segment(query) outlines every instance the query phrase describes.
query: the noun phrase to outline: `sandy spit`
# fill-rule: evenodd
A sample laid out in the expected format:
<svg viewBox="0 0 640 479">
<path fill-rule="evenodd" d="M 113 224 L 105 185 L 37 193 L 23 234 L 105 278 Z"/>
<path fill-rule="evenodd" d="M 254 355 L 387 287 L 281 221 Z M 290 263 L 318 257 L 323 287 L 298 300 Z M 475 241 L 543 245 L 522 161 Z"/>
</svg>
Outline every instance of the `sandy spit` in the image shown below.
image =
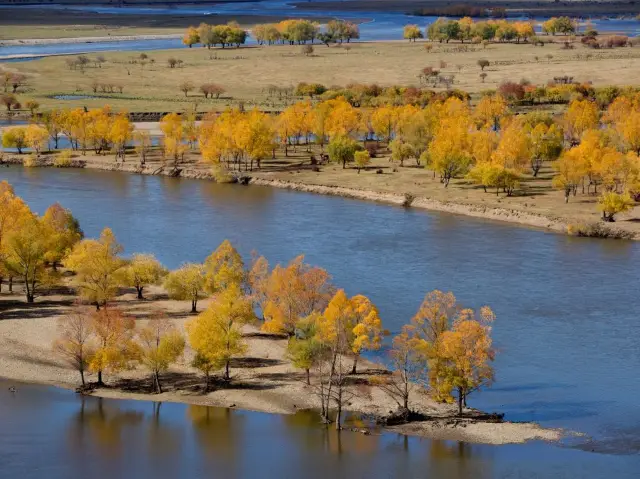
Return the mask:
<svg viewBox="0 0 640 479">
<path fill-rule="evenodd" d="M 147 34 L 145 35 L 129 35 L 111 36 L 79 37 L 44 39 L 29 39 L 7 40 L 0 40 L 0 46 L 42 45 L 59 44 L 89 43 L 104 42 L 131 41 L 183 38 L 181 34 Z"/>
<path fill-rule="evenodd" d="M 287 339 L 261 334 L 257 325 L 247 325 L 243 331 L 248 348 L 244 357 L 232 362 L 232 387 L 214 386 L 208 394 L 202 392 L 202 376 L 190 366 L 193 353 L 188 347 L 183 358 L 161 377 L 166 391 L 162 394 L 150 394 L 149 389 L 149 372 L 140 367 L 104 377 L 110 387 L 94 391 L 93 395 L 107 398 L 172 402 L 223 407 L 279 414 L 292 414 L 301 409 L 318 408 L 318 400 L 314 387 L 306 385 L 304 373 L 294 368 L 287 358 L 286 351 Z M 71 389 L 79 384 L 78 374 L 53 351 L 52 344 L 58 334 L 58 319 L 69 311 L 73 296 L 53 294 L 37 298 L 34 305 L 26 305 L 19 285 L 14 285 L 15 294 L 8 294 L 5 286 L 0 294 L 0 377 L 15 381 L 38 383 Z M 388 428 L 393 432 L 430 438 L 492 444 L 520 443 L 532 440 L 557 441 L 563 437 L 565 431 L 542 428 L 534 423 L 492 423 L 451 420 L 450 416 L 455 406 L 436 403 L 426 394 L 417 389 L 412 394 L 411 404 L 412 408 L 430 416 L 433 420 Z M 165 312 L 178 329 L 182 329 L 192 317 L 185 302 L 169 300 L 162 288 L 149 287 L 144 301 L 138 301 L 134 292 L 124 291 L 113 303 L 134 317 L 137 323 L 144 323 L 151 312 L 160 310 Z M 385 415 L 396 408 L 395 402 L 379 388 L 372 387 L 361 391 L 352 399 L 346 409 L 350 411 L 376 415 Z M 383 366 L 363 359 L 359 363 L 359 378 L 366 380 L 380 373 Z M 199 311 L 205 310 L 208 300 L 199 303 Z M 88 374 L 87 381 L 95 381 L 95 375 Z"/>
</svg>

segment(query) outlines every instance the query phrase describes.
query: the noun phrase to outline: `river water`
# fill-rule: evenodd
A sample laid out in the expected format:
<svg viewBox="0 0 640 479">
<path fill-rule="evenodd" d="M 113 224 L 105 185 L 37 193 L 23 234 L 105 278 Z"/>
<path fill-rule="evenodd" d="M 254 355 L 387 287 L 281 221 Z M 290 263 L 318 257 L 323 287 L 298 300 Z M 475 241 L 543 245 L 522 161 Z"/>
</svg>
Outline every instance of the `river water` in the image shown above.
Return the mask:
<svg viewBox="0 0 640 479">
<path fill-rule="evenodd" d="M 171 269 L 186 261 L 201 261 L 225 239 L 230 238 L 247 260 L 254 249 L 267 257 L 271 263 L 284 262 L 303 252 L 308 262 L 325 267 L 349 294 L 364 293 L 379 306 L 385 327 L 395 332 L 415 313 L 425 293 L 436 288 L 454 292 L 462 304 L 475 308 L 488 303 L 497 313 L 494 335 L 499 354 L 496 363 L 496 386 L 471 398 L 471 406 L 505 412 L 508 420 L 536 421 L 546 427 L 560 427 L 586 433 L 594 439 L 589 448 L 604 452 L 636 455 L 640 449 L 640 382 L 636 379 L 640 364 L 638 345 L 640 297 L 637 293 L 637 265 L 640 260 L 640 243 L 576 238 L 494 222 L 359 201 L 255 186 L 221 185 L 203 181 L 86 170 L 34 169 L 0 168 L 0 180 L 7 179 L 34 210 L 41 213 L 56 200 L 73 211 L 88 236 L 96 236 L 105 225 L 112 228 L 128 253 L 151 252 Z"/>
<path fill-rule="evenodd" d="M 298 479 L 423 478 L 427 477 L 454 479 L 521 478 L 636 477 L 638 462 L 635 457 L 596 454 L 539 443 L 523 445 L 491 446 L 445 441 L 433 441 L 387 433 L 368 436 L 348 431 L 337 434 L 333 429 L 320 426 L 316 417 L 307 413 L 285 416 L 190 405 L 81 397 L 72 392 L 49 387 L 18 384 L 16 393 L 7 391 L 10 383 L 0 380 L 0 477 L 63 479 L 73 478 L 106 479 L 133 477 L 142 479 L 187 478 L 261 478 Z"/>
<path fill-rule="evenodd" d="M 397 12 L 369 11 L 355 12 L 351 11 L 306 9 L 303 4 L 295 7 L 288 2 L 267 0 L 262 2 L 236 2 L 207 5 L 154 6 L 144 7 L 129 6 L 123 7 L 92 5 L 38 5 L 17 7 L 11 5 L 11 9 L 22 8 L 27 16 L 30 8 L 64 10 L 72 14 L 86 12 L 121 15 L 125 17 L 129 15 L 212 15 L 219 14 L 240 16 L 245 15 L 261 15 L 279 17 L 323 18 L 332 17 L 364 22 L 360 27 L 362 41 L 401 40 L 403 27 L 408 24 L 416 24 L 423 26 L 435 21 L 436 17 L 410 15 Z M 154 40 L 142 40 L 41 45 L 0 46 L 0 58 L 12 55 L 52 55 L 112 51 L 139 51 L 180 48 L 184 46 L 179 39 L 158 39 Z M 601 34 L 614 32 L 634 36 L 640 34 L 640 23 L 637 19 L 597 18 L 592 20 L 592 24 Z M 531 18 L 536 23 L 544 22 L 545 18 Z M 250 37 L 248 43 L 256 43 Z"/>
</svg>

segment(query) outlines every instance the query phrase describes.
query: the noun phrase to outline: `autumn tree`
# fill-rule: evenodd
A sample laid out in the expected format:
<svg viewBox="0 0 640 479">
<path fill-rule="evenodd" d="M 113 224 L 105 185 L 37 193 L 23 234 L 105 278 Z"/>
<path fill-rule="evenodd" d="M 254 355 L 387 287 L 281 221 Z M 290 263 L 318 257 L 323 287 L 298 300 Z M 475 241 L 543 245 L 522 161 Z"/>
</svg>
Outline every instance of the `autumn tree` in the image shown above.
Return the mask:
<svg viewBox="0 0 640 479">
<path fill-rule="evenodd" d="M 307 317 L 315 311 L 320 311 L 324 309 L 333 295 L 334 288 L 330 282 L 330 275 L 324 269 L 304 263 L 304 256 L 300 255 L 293 260 L 286 266 L 277 265 L 272 271 L 268 281 L 267 290 L 267 300 L 263 312 L 265 319 L 262 329 L 267 332 L 284 333 L 290 336 L 294 335 L 296 326 L 300 319 Z"/>
<path fill-rule="evenodd" d="M 130 368 L 132 364 L 138 357 L 139 350 L 134 340 L 135 330 L 135 322 L 133 318 L 124 314 L 120 309 L 114 307 L 110 308 L 104 308 L 92 314 L 91 330 L 96 339 L 96 345 L 89 364 L 89 369 L 93 372 L 98 374 L 97 385 L 104 386 L 103 373 L 115 373 Z"/>
<path fill-rule="evenodd" d="M 410 42 L 414 42 L 418 39 L 423 37 L 423 33 L 417 25 L 406 25 L 403 30 L 403 38 L 409 40 Z"/>
<path fill-rule="evenodd" d="M 224 240 L 220 245 L 210 256 L 206 258 L 204 265 L 205 279 L 205 290 L 210 294 L 214 294 L 229 288 L 234 285 L 241 288 L 244 284 L 245 278 L 244 263 L 241 256 L 233 246 L 229 240 Z"/>
<path fill-rule="evenodd" d="M 171 299 L 180 300 L 187 300 L 191 301 L 191 313 L 197 312 L 197 301 L 205 297 L 205 278 L 203 264 L 186 263 L 176 270 L 169 272 L 164 281 L 164 287 Z"/>
<path fill-rule="evenodd" d="M 148 156 L 151 150 L 152 144 L 152 139 L 149 131 L 145 130 L 135 130 L 133 134 L 133 139 L 135 143 L 135 150 L 139 157 L 141 166 L 144 166 L 146 162 Z"/>
<path fill-rule="evenodd" d="M 195 44 L 200 43 L 200 39 L 198 29 L 194 27 L 188 27 L 188 28 L 183 37 L 182 42 L 190 48 Z"/>
<path fill-rule="evenodd" d="M 58 203 L 54 203 L 45 212 L 42 218 L 42 222 L 46 236 L 49 241 L 49 248 L 46 255 L 46 260 L 55 270 L 60 263 L 70 252 L 75 245 L 84 238 L 84 234 L 80 227 L 78 220 L 73 216 L 70 210 L 64 208 Z"/>
<path fill-rule="evenodd" d="M 330 161 L 343 164 L 341 165 L 345 170 L 347 162 L 353 161 L 356 152 L 359 146 L 357 142 L 346 136 L 335 136 L 330 141 L 327 149 Z"/>
<path fill-rule="evenodd" d="M 369 164 L 371 160 L 371 157 L 369 152 L 365 150 L 360 151 L 356 151 L 354 155 L 354 159 L 357 167 L 358 173 L 360 173 L 361 169 L 366 168 Z"/>
<path fill-rule="evenodd" d="M 319 318 L 319 313 L 312 313 L 309 317 L 301 319 L 297 324 L 296 335 L 289 338 L 287 346 L 287 356 L 295 367 L 304 370 L 306 375 L 306 384 L 311 386 L 310 373 L 311 369 L 317 366 L 319 362 L 325 360 L 327 349 L 324 343 L 317 338 L 316 333 L 317 325 Z"/>
<path fill-rule="evenodd" d="M 118 243 L 111 229 L 105 228 L 98 239 L 84 239 L 75 245 L 64 262 L 65 266 L 76 273 L 77 282 L 81 296 L 84 300 L 94 304 L 98 310 L 116 295 L 119 286 L 123 284 L 123 271 L 126 263 L 120 256 L 123 250 L 122 246 Z"/>
<path fill-rule="evenodd" d="M 254 251 L 252 254 L 252 263 L 246 277 L 249 295 L 252 301 L 254 308 L 259 310 L 262 315 L 268 299 L 269 277 L 270 277 L 269 264 L 267 259 L 263 256 L 258 256 Z"/>
<path fill-rule="evenodd" d="M 441 362 L 438 373 L 442 378 L 443 382 L 456 393 L 459 416 L 463 414 L 463 406 L 467 406 L 467 398 L 473 392 L 492 384 L 494 379 L 494 372 L 491 364 L 495 356 L 491 338 L 491 326 L 495 316 L 491 309 L 485 306 L 476 314 L 469 310 L 463 310 L 455 320 L 451 328 L 443 333 L 436 347 L 435 353 Z"/>
<path fill-rule="evenodd" d="M 2 134 L 2 146 L 5 148 L 15 148 L 19 154 L 22 154 L 22 150 L 27 147 L 26 136 L 26 127 L 17 126 L 5 129 Z"/>
<path fill-rule="evenodd" d="M 409 328 L 415 336 L 417 350 L 427 360 L 430 388 L 435 399 L 448 402 L 457 400 L 459 414 L 461 414 L 467 398 L 472 392 L 491 384 L 493 380 L 493 369 L 491 365 L 495 355 L 491 340 L 491 325 L 495 318 L 493 311 L 487 306 L 480 308 L 478 312 L 464 308 L 458 304 L 453 294 L 434 291 L 427 294 L 416 315 L 412 318 Z"/>
<path fill-rule="evenodd" d="M 49 136 L 48 132 L 45 128 L 34 124 L 30 124 L 25 129 L 24 136 L 24 140 L 27 146 L 33 150 L 36 154 L 38 157 L 40 153 L 47 145 Z"/>
<path fill-rule="evenodd" d="M 143 299 L 143 291 L 146 286 L 158 284 L 163 277 L 167 274 L 166 270 L 158 260 L 152 254 L 135 254 L 124 268 L 123 273 L 124 285 L 136 288 L 137 294 L 137 299 Z"/>
<path fill-rule="evenodd" d="M 175 362 L 183 353 L 185 346 L 185 340 L 181 332 L 165 317 L 159 314 L 156 314 L 148 320 L 146 325 L 141 328 L 138 333 L 138 340 L 139 360 L 152 374 L 154 390 L 159 394 L 163 393 L 160 381 L 160 374 L 167 371 L 170 365 Z"/>
<path fill-rule="evenodd" d="M 238 285 L 233 284 L 215 295 L 207 309 L 187 325 L 189 341 L 194 350 L 219 368 L 224 367 L 224 378 L 227 382 L 231 379 L 230 374 L 230 363 L 232 358 L 244 353 L 247 347 L 242 337 L 242 326 L 251 322 L 255 318 L 250 299 L 244 295 Z"/>
<path fill-rule="evenodd" d="M 616 214 L 625 212 L 631 210 L 635 205 L 635 203 L 627 192 L 621 194 L 611 191 L 605 192 L 598 198 L 598 208 L 602 213 L 603 220 L 609 222 L 614 222 Z"/>
<path fill-rule="evenodd" d="M 422 344 L 414 329 L 411 325 L 405 325 L 400 333 L 394 336 L 391 347 L 388 354 L 390 359 L 391 375 L 380 376 L 375 378 L 374 383 L 390 396 L 403 410 L 408 411 L 411 394 L 417 386 L 427 387 L 428 383 L 427 363 Z"/>
<path fill-rule="evenodd" d="M 590 129 L 596 128 L 599 122 L 600 114 L 596 103 L 587 99 L 582 100 L 575 100 L 570 103 L 563 117 L 565 132 L 571 142 L 575 144 L 579 141 L 583 133 Z"/>
<path fill-rule="evenodd" d="M 163 133 L 163 149 L 165 157 L 171 157 L 176 161 L 185 153 L 185 145 L 183 144 L 184 136 L 184 126 L 181 117 L 176 113 L 170 113 L 163 117 L 160 122 L 160 128 Z"/>
<path fill-rule="evenodd" d="M 58 321 L 58 335 L 53 345 L 54 352 L 61 357 L 80 374 L 82 386 L 86 385 L 85 378 L 85 373 L 88 369 L 94 352 L 95 344 L 91 341 L 93 336 L 92 323 L 92 317 L 90 313 L 82 309 L 79 309 L 67 315 L 60 317 Z"/>
<path fill-rule="evenodd" d="M 14 230 L 9 233 L 3 246 L 3 259 L 4 269 L 8 270 L 10 276 L 22 277 L 27 303 L 33 303 L 39 287 L 43 284 L 51 284 L 55 279 L 55 275 L 46 269 L 46 257 L 52 245 L 42 221 L 33 214 L 27 214 L 20 219 Z"/>
<path fill-rule="evenodd" d="M 471 139 L 469 127 L 469 118 L 463 115 L 447 118 L 442 120 L 438 129 L 434 137 L 429 146 L 427 166 L 440 175 L 442 183 L 447 187 L 451 179 L 459 175 L 465 174 L 468 170 L 472 158 L 470 152 L 470 143 Z"/>
</svg>

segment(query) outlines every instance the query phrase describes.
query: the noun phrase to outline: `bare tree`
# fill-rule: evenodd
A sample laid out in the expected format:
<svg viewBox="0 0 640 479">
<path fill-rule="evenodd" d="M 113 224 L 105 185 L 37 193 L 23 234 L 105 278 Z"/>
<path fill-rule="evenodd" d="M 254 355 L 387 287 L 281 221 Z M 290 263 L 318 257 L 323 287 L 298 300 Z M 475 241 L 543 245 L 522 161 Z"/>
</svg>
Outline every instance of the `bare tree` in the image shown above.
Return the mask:
<svg viewBox="0 0 640 479">
<path fill-rule="evenodd" d="M 193 83 L 189 81 L 184 81 L 186 82 L 181 83 L 179 87 L 180 91 L 182 91 L 185 95 L 185 97 L 187 97 L 189 92 L 193 90 L 195 88 Z"/>
<path fill-rule="evenodd" d="M 60 318 L 58 324 L 59 335 L 53 345 L 54 351 L 60 355 L 70 365 L 80 374 L 82 385 L 85 386 L 85 372 L 93 352 L 91 342 L 92 333 L 91 326 L 91 315 L 89 311 L 85 309 L 78 309 L 78 310 Z"/>
<path fill-rule="evenodd" d="M 172 57 L 169 57 L 167 61 L 169 68 L 175 68 L 178 62 L 178 60 Z"/>
</svg>

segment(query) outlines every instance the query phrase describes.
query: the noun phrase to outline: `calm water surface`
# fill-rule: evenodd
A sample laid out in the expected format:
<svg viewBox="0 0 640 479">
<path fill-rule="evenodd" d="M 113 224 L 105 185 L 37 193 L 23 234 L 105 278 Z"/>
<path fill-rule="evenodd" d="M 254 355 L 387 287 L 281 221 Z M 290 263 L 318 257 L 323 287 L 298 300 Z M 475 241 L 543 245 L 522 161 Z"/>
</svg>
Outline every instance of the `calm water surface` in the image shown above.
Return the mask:
<svg viewBox="0 0 640 479">
<path fill-rule="evenodd" d="M 493 330 L 500 353 L 496 362 L 497 385 L 471 398 L 471 404 L 484 409 L 505 411 L 509 420 L 534 420 L 547 427 L 560 427 L 585 432 L 595 440 L 587 447 L 601 452 L 636 455 L 640 449 L 640 383 L 637 379 L 640 362 L 638 347 L 640 300 L 637 290 L 637 265 L 640 258 L 640 243 L 580 239 L 488 221 L 269 188 L 219 185 L 203 181 L 79 170 L 0 168 L 0 179 L 8 179 L 31 206 L 41 214 L 55 200 L 74 211 L 87 235 L 96 236 L 104 226 L 111 226 L 128 253 L 149 251 L 173 269 L 183 261 L 201 261 L 225 238 L 230 239 L 247 259 L 254 248 L 275 264 L 305 252 L 308 262 L 326 267 L 337 285 L 344 287 L 349 294 L 366 293 L 379 307 L 386 327 L 396 332 L 415 313 L 425 293 L 433 289 L 452 290 L 463 304 L 474 308 L 489 303 L 499 317 Z"/>
<path fill-rule="evenodd" d="M 491 446 L 412 438 L 391 434 L 365 436 L 347 431 L 337 434 L 333 429 L 320 426 L 314 416 L 307 413 L 284 416 L 191 405 L 82 398 L 69 391 L 41 386 L 19 385 L 16 394 L 7 391 L 8 383 L 0 380 L 0 476 L 30 479 L 105 478 L 131 477 L 142 478 L 323 478 L 449 478 L 453 479 L 522 478 L 634 477 L 638 462 L 634 457 L 596 454 L 539 443 L 525 445 Z"/>
</svg>

